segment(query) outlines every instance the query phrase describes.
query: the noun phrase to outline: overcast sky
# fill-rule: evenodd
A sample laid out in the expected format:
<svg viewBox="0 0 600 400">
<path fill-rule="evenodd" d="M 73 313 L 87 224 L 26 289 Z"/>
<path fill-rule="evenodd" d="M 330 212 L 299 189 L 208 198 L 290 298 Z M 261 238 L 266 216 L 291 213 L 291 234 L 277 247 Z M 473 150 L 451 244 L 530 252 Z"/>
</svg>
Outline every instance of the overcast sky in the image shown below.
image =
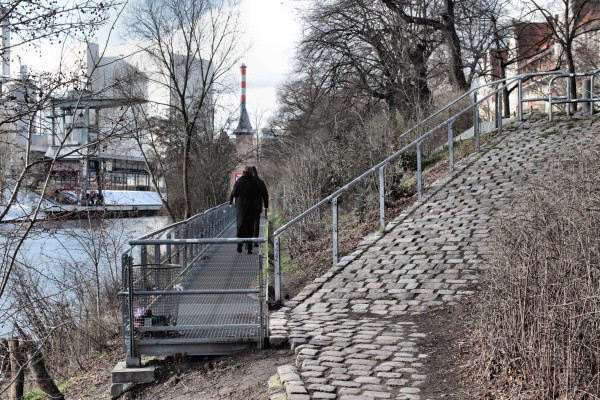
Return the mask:
<svg viewBox="0 0 600 400">
<path fill-rule="evenodd" d="M 266 123 L 267 117 L 276 107 L 275 91 L 276 87 L 290 71 L 294 47 L 300 37 L 300 25 L 293 8 L 297 2 L 288 0 L 243 0 L 241 9 L 242 19 L 246 27 L 247 37 L 253 44 L 243 61 L 247 66 L 247 108 L 251 119 L 256 119 L 255 114 L 265 114 L 262 119 L 262 124 Z M 253 126 L 256 121 L 252 120 Z"/>
<path fill-rule="evenodd" d="M 276 88 L 290 72 L 294 47 L 300 37 L 300 26 L 294 8 L 303 1 L 295 0 L 241 0 L 241 19 L 245 33 L 243 41 L 251 46 L 241 61 L 247 65 L 247 107 L 254 129 L 258 120 L 263 127 L 276 108 Z M 39 53 L 29 52 L 20 54 L 22 63 L 29 66 L 30 72 L 34 73 L 41 70 L 57 67 L 60 57 L 60 48 L 54 47 L 40 57 Z M 123 43 L 118 32 L 113 32 L 105 56 L 116 56 L 127 53 L 129 47 L 119 45 Z M 106 28 L 98 33 L 97 41 L 101 48 L 110 29 Z M 239 102 L 239 90 L 227 99 L 235 110 Z M 235 65 L 231 73 L 239 88 L 239 65 Z M 18 73 L 18 62 L 13 62 L 12 73 Z"/>
</svg>

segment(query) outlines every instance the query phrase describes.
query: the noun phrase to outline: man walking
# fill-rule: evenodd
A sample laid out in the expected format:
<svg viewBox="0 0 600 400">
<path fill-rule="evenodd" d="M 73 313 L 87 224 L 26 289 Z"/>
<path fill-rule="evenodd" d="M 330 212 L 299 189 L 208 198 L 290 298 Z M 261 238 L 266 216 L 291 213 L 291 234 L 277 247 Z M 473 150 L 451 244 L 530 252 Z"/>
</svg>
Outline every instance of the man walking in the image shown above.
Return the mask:
<svg viewBox="0 0 600 400">
<path fill-rule="evenodd" d="M 253 233 L 255 214 L 255 206 L 259 198 L 259 189 L 256 181 L 253 176 L 253 170 L 251 166 L 246 166 L 243 171 L 243 175 L 236 181 L 230 196 L 229 204 L 232 205 L 235 199 L 237 230 L 237 238 L 251 238 Z M 252 254 L 252 242 L 246 242 L 248 254 Z M 237 252 L 241 253 L 243 248 L 243 243 L 239 242 L 237 248 Z"/>
</svg>

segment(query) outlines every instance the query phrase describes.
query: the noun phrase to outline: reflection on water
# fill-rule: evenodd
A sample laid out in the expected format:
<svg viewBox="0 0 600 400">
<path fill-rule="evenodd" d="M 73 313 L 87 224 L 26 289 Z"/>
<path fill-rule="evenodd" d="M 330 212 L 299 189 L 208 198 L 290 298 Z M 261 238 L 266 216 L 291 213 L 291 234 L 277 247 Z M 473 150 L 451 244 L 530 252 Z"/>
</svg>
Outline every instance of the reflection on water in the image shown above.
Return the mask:
<svg viewBox="0 0 600 400">
<path fill-rule="evenodd" d="M 30 232 L 19 250 L 18 259 L 22 262 L 35 259 L 37 266 L 51 268 L 58 261 L 69 261 L 84 262 L 90 257 L 90 252 L 119 253 L 126 249 L 128 240 L 137 238 L 167 225 L 169 220 L 165 217 L 144 217 L 140 218 L 112 219 L 90 219 L 55 221 L 47 221 L 36 223 L 34 229 Z M 9 224 L 0 224 L 0 245 L 4 251 L 9 247 L 14 250 L 16 239 L 23 237 L 23 230 L 19 230 L 17 225 Z M 48 260 L 52 264 L 45 265 Z"/>
<path fill-rule="evenodd" d="M 77 287 L 95 285 L 96 274 L 106 277 L 113 282 L 120 282 L 122 253 L 129 248 L 128 241 L 137 238 L 168 225 L 168 217 L 143 217 L 139 218 L 48 221 L 36 223 L 21 245 L 19 243 L 24 234 L 24 229 L 17 224 L 0 224 L 0 249 L 2 256 L 1 274 L 6 273 L 7 266 L 16 250 L 16 260 L 7 289 L 0 301 L 0 337 L 7 333 L 12 325 L 11 320 L 20 313 L 14 309 L 12 286 L 18 276 L 20 280 L 18 287 L 27 290 L 32 284 L 49 299 L 61 299 L 74 300 Z"/>
</svg>

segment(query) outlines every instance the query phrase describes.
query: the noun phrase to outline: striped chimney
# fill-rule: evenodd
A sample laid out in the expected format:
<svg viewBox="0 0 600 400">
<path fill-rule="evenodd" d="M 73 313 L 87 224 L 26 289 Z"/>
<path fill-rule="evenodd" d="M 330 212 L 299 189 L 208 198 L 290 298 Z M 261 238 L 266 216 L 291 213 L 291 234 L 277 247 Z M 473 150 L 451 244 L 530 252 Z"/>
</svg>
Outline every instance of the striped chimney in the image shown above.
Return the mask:
<svg viewBox="0 0 600 400">
<path fill-rule="evenodd" d="M 242 63 L 240 67 L 241 77 L 241 81 L 240 85 L 241 93 L 240 101 L 241 107 L 245 108 L 246 100 L 246 65 Z"/>
<path fill-rule="evenodd" d="M 241 80 L 240 87 L 241 91 L 240 102 L 240 118 L 236 130 L 234 130 L 234 134 L 238 135 L 241 134 L 252 134 L 252 128 L 246 108 L 246 68 L 247 68 L 245 64 L 241 64 L 240 68 L 241 76 Z"/>
</svg>

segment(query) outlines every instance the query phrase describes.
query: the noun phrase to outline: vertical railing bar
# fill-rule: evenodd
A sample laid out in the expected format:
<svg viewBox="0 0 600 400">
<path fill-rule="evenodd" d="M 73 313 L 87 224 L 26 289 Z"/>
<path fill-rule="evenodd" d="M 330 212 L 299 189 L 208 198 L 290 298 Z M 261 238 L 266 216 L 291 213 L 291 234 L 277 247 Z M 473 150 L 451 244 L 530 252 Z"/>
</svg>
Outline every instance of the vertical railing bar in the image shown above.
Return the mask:
<svg viewBox="0 0 600 400">
<path fill-rule="evenodd" d="M 135 345 L 135 340 L 134 331 L 135 331 L 133 303 L 133 266 L 130 258 L 129 257 L 128 268 L 128 282 L 129 320 L 129 345 L 128 354 L 126 360 L 126 367 L 139 367 L 141 360 L 136 356 Z"/>
<path fill-rule="evenodd" d="M 266 245 L 264 247 L 266 254 L 267 259 L 266 264 L 266 268 L 263 268 L 263 275 L 265 280 L 264 283 L 265 286 L 264 293 L 265 298 L 264 299 L 265 303 L 269 303 L 269 299 L 268 295 L 270 282 L 269 279 L 269 269 L 270 265 L 269 260 L 269 242 L 268 240 L 269 234 L 272 234 L 272 221 L 269 220 L 266 214 L 265 217 L 265 223 L 267 227 L 268 231 L 267 236 L 265 236 L 266 241 Z M 271 204 L 273 203 L 268 203 Z"/>
<path fill-rule="evenodd" d="M 147 272 L 148 258 L 147 245 L 142 245 L 140 251 L 140 261 L 141 277 L 141 281 L 142 287 L 146 287 L 147 285 L 146 276 Z"/>
<path fill-rule="evenodd" d="M 448 124 L 448 136 L 449 158 L 449 164 L 450 174 L 454 173 L 454 147 L 453 126 L 453 120 L 451 120 Z"/>
<path fill-rule="evenodd" d="M 379 192 L 380 214 L 380 227 L 381 229 L 385 228 L 385 172 L 383 166 L 379 168 Z"/>
<path fill-rule="evenodd" d="M 166 255 L 167 263 L 172 264 L 172 244 L 168 243 L 166 247 Z M 166 236 L 167 239 L 170 240 L 172 236 L 171 235 L 170 231 Z"/>
<path fill-rule="evenodd" d="M 179 265 L 180 265 L 181 257 L 180 252 L 181 254 L 181 246 L 183 246 L 179 243 L 174 247 L 176 248 L 175 263 Z M 180 231 L 178 228 L 175 232 L 175 239 L 179 239 L 180 237 Z M 186 269 L 182 267 L 182 271 Z"/>
<path fill-rule="evenodd" d="M 337 265 L 338 261 L 339 252 L 338 247 L 338 204 L 337 197 L 332 199 L 332 226 L 333 244 L 333 265 Z"/>
<path fill-rule="evenodd" d="M 124 296 L 122 296 L 121 299 L 122 328 L 122 342 L 123 350 L 127 351 L 126 322 L 127 316 L 129 313 L 129 307 L 126 308 L 126 300 Z M 126 274 L 128 262 L 130 258 L 127 252 L 122 254 L 121 265 L 121 286 L 125 291 L 125 289 L 130 290 L 129 285 L 129 280 Z"/>
<path fill-rule="evenodd" d="M 522 78 L 519 78 L 518 81 L 518 119 L 519 121 L 523 121 L 523 97 Z"/>
<path fill-rule="evenodd" d="M 570 75 L 567 77 L 567 81 L 566 90 L 567 91 L 566 98 L 567 98 L 566 109 L 567 116 L 571 117 L 571 108 L 573 105 L 571 95 L 571 77 L 574 75 Z"/>
<path fill-rule="evenodd" d="M 417 184 L 418 194 L 419 200 L 422 196 L 422 166 L 421 157 L 422 159 L 421 150 L 421 142 L 420 142 L 416 144 L 417 160 Z"/>
<path fill-rule="evenodd" d="M 155 265 L 159 266 L 161 263 L 161 252 L 160 245 L 154 245 L 154 261 Z"/>
<path fill-rule="evenodd" d="M 548 117 L 548 121 L 551 122 L 553 121 L 553 84 L 554 78 L 552 78 L 548 84 L 548 100 L 549 108 Z"/>
<path fill-rule="evenodd" d="M 590 78 L 590 108 L 590 115 L 594 115 L 594 86 L 595 74 L 592 74 Z"/>
<path fill-rule="evenodd" d="M 280 255 L 280 236 L 274 236 L 274 279 L 274 289 L 275 303 L 278 304 L 281 302 L 281 278 Z"/>
<path fill-rule="evenodd" d="M 189 246 L 186 244 L 182 244 L 183 248 L 183 259 L 182 261 L 183 265 L 183 269 L 186 270 L 188 269 L 188 258 Z M 184 239 L 188 239 L 189 235 L 189 226 L 185 225 L 183 229 L 183 237 Z"/>
<path fill-rule="evenodd" d="M 498 132 L 499 134 L 502 133 L 503 125 L 503 96 L 501 92 L 499 98 L 500 100 L 498 104 Z"/>
<path fill-rule="evenodd" d="M 474 97 L 473 102 L 474 100 L 473 122 L 473 127 L 475 142 L 475 147 L 477 152 L 481 151 L 480 150 L 480 135 L 479 112 L 479 106 L 477 103 L 477 93 L 476 90 L 474 93 Z"/>
<path fill-rule="evenodd" d="M 495 121 L 495 128 L 498 128 L 498 121 L 499 109 L 498 111 L 499 105 L 499 99 L 498 90 L 496 90 L 494 94 L 495 103 L 494 108 L 494 112 L 496 120 Z"/>
<path fill-rule="evenodd" d="M 260 322 L 259 333 L 258 331 L 259 337 L 259 349 L 263 349 L 264 345 L 264 337 L 265 329 L 264 324 L 263 305 L 262 294 L 264 290 L 263 282 L 263 278 L 262 263 L 263 263 L 262 256 L 262 250 L 259 249 L 258 255 L 259 259 L 258 265 L 259 283 L 259 294 L 257 295 L 259 304 Z"/>
</svg>

